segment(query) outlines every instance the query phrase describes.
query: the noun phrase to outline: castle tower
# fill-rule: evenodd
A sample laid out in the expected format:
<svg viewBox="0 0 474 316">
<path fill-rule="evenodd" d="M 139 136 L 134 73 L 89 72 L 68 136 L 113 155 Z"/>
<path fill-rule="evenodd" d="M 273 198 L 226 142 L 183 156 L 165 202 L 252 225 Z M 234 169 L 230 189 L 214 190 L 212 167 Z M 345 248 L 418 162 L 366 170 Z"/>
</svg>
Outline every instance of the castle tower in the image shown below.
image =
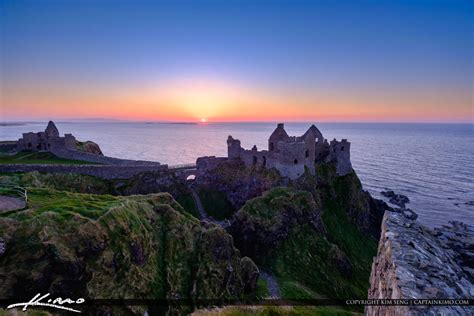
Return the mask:
<svg viewBox="0 0 474 316">
<path fill-rule="evenodd" d="M 59 132 L 53 121 L 49 121 L 49 122 L 46 129 L 45 130 L 46 137 L 51 138 L 58 138 L 59 136 Z"/>
<path fill-rule="evenodd" d="M 278 142 L 281 141 L 285 141 L 289 139 L 289 135 L 287 133 L 284 128 L 284 124 L 283 123 L 279 123 L 269 138 L 269 144 L 268 151 L 271 152 L 278 152 Z"/>
<path fill-rule="evenodd" d="M 339 142 L 335 139 L 330 142 L 330 152 L 328 157 L 330 161 L 331 160 L 336 162 L 336 172 L 339 176 L 343 176 L 352 172 L 352 166 L 350 158 L 350 142 L 347 141 L 347 139 L 343 139 Z"/>
<path fill-rule="evenodd" d="M 236 139 L 229 135 L 227 140 L 228 152 L 228 158 L 232 158 L 230 159 L 236 158 L 240 158 L 241 146 L 240 140 Z"/>
</svg>

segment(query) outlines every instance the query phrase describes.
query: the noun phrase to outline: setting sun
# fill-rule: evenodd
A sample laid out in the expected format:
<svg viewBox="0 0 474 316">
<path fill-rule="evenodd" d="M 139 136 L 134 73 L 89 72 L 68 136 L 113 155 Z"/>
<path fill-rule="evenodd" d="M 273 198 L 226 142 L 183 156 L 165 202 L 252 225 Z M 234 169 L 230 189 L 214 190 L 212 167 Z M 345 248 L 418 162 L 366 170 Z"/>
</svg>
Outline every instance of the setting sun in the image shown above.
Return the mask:
<svg viewBox="0 0 474 316">
<path fill-rule="evenodd" d="M 203 117 L 201 120 L 202 123 L 205 123 L 206 121 L 205 117 L 204 119 Z"/>
</svg>

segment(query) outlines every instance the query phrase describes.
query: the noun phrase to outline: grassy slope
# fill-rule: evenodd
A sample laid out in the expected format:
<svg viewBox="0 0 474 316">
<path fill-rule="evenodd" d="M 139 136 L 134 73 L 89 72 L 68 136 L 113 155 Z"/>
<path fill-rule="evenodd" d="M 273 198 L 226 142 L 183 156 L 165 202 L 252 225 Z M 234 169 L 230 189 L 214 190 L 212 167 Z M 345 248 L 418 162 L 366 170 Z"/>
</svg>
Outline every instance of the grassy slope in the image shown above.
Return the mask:
<svg viewBox="0 0 474 316">
<path fill-rule="evenodd" d="M 288 298 L 328 297 L 332 298 L 365 297 L 368 289 L 368 277 L 370 273 L 370 263 L 376 251 L 375 241 L 363 235 L 350 223 L 345 214 L 338 205 L 324 205 L 322 219 L 327 231 L 327 239 L 317 233 L 307 224 L 293 226 L 289 236 L 275 250 L 270 252 L 269 256 L 258 261 L 273 271 L 279 278 L 283 297 Z M 279 215 L 271 213 L 279 212 L 279 204 L 283 202 L 282 197 L 287 194 L 285 189 L 278 188 L 271 191 L 266 201 L 261 198 L 254 199 L 243 208 L 251 211 L 254 216 L 271 224 Z M 349 258 L 353 267 L 353 274 L 349 279 L 345 278 L 334 266 L 330 259 L 331 244 L 336 244 Z M 295 203 L 307 200 L 297 197 L 290 198 Z M 305 209 L 304 203 L 301 208 Z"/>
<path fill-rule="evenodd" d="M 242 267 L 239 253 L 233 246 L 231 236 L 217 226 L 203 227 L 198 220 L 189 214 L 168 194 L 164 193 L 142 196 L 115 197 L 108 195 L 81 194 L 42 188 L 32 188 L 30 192 L 30 209 L 0 217 L 0 231 L 7 240 L 8 250 L 0 259 L 0 277 L 5 283 L 0 288 L 0 297 L 27 294 L 31 291 L 49 291 L 54 293 L 56 288 L 66 290 L 71 296 L 80 295 L 97 298 L 163 298 L 170 297 L 193 298 L 235 298 L 243 293 Z M 37 276 L 48 276 L 47 280 L 39 281 Z M 19 281 L 29 287 L 23 290 Z"/>
<path fill-rule="evenodd" d="M 22 186 L 32 188 L 48 188 L 58 190 L 67 190 L 71 192 L 82 193 L 90 193 L 104 195 L 110 194 L 117 195 L 118 193 L 113 182 L 95 177 L 86 175 L 74 174 L 46 173 L 31 172 L 27 173 L 0 173 L 0 194 L 11 195 L 11 190 L 5 190 L 2 184 Z M 185 191 L 176 199 L 187 212 L 199 219 L 200 217 L 191 194 Z M 117 180 L 123 182 L 128 180 Z"/>
<path fill-rule="evenodd" d="M 273 272 L 277 277 L 283 298 L 317 298 L 321 297 L 334 298 L 365 298 L 367 294 L 372 259 L 376 252 L 376 241 L 372 238 L 361 233 L 349 219 L 345 210 L 349 203 L 353 203 L 358 196 L 355 192 L 360 191 L 360 183 L 355 174 L 339 178 L 333 177 L 332 170 L 320 170 L 322 176 L 327 180 L 328 185 L 312 190 L 316 198 L 316 204 L 320 205 L 322 212 L 322 220 L 327 232 L 326 237 L 316 234 L 309 225 L 295 225 L 286 239 L 266 257 L 255 260 Z M 249 201 L 240 212 L 245 211 L 252 213 L 256 221 L 274 221 L 278 216 L 280 204 L 284 202 L 285 192 L 278 192 L 279 188 L 267 192 L 268 196 L 275 195 L 270 199 L 262 197 Z M 346 255 L 352 264 L 352 275 L 348 277 L 341 274 L 331 261 L 331 250 L 335 245 Z M 297 199 L 291 198 L 296 206 Z"/>
<path fill-rule="evenodd" d="M 348 257 L 352 265 L 352 276 L 348 279 L 343 277 L 328 260 L 330 249 L 327 242 L 321 238 L 313 236 L 302 227 L 293 230 L 294 237 L 285 242 L 282 248 L 282 253 L 278 258 L 277 271 L 282 271 L 282 282 L 287 282 L 288 278 L 296 279 L 318 293 L 331 298 L 365 298 L 368 290 L 371 265 L 373 257 L 376 253 L 377 243 L 374 239 L 361 233 L 346 215 L 345 209 L 352 197 L 350 193 L 353 186 L 359 183 L 355 173 L 344 177 L 338 178 L 331 182 L 332 186 L 321 190 L 322 211 L 322 219 L 327 231 L 327 241 L 338 246 Z M 287 293 L 298 297 L 305 294 L 293 288 Z M 329 193 L 332 189 L 335 195 Z M 308 270 L 301 268 L 308 266 Z"/>
<path fill-rule="evenodd" d="M 83 165 L 84 164 L 94 164 L 94 163 L 77 160 L 72 160 L 60 158 L 48 152 L 21 152 L 11 156 L 9 155 L 0 155 L 0 164 L 79 164 Z"/>
</svg>

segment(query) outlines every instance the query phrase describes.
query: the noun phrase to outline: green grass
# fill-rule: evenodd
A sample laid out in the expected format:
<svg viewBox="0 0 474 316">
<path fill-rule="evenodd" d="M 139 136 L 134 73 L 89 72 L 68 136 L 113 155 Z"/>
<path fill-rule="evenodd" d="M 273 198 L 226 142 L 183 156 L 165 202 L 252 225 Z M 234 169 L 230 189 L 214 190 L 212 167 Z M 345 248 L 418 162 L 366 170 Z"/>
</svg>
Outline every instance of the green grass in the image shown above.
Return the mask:
<svg viewBox="0 0 474 316">
<path fill-rule="evenodd" d="M 308 299 L 323 298 L 323 297 L 306 286 L 298 282 L 289 279 L 281 278 L 278 282 L 280 289 L 281 295 L 286 298 Z"/>
<path fill-rule="evenodd" d="M 76 160 L 72 160 L 60 158 L 56 156 L 49 152 L 20 152 L 14 155 L 0 155 L 0 164 L 95 164 L 93 163 L 84 161 Z"/>
<path fill-rule="evenodd" d="M 28 203 L 29 211 L 21 211 L 5 213 L 0 217 L 10 217 L 18 220 L 22 220 L 34 217 L 46 212 L 52 212 L 58 215 L 63 223 L 70 219 L 76 213 L 91 219 L 97 219 L 110 208 L 115 205 L 119 205 L 123 200 L 123 198 L 109 195 L 97 195 L 73 193 L 65 191 L 59 191 L 51 189 L 39 188 L 27 188 L 28 192 Z"/>
<path fill-rule="evenodd" d="M 269 292 L 268 288 L 267 283 L 264 279 L 260 278 L 259 278 L 257 282 L 257 284 L 256 297 L 261 298 L 265 298 L 269 296 Z"/>
<path fill-rule="evenodd" d="M 194 200 L 191 195 L 192 194 L 180 194 L 176 199 L 176 200 L 187 212 L 191 214 L 195 217 L 199 219 L 201 218 L 199 213 L 196 207 Z"/>
<path fill-rule="evenodd" d="M 348 311 L 338 307 L 328 306 L 330 307 L 322 306 L 229 306 L 221 309 L 213 310 L 199 310 L 192 314 L 195 316 L 270 316 L 294 316 L 298 315 L 307 316 L 330 316 L 361 315 L 363 314 Z"/>
<path fill-rule="evenodd" d="M 372 260 L 377 250 L 377 242 L 372 238 L 360 232 L 347 216 L 345 209 L 350 201 L 355 195 L 357 188 L 358 180 L 354 174 L 334 180 L 332 187 L 326 191 L 332 190 L 336 193 L 336 198 L 328 192 L 323 192 L 323 206 L 322 219 L 327 231 L 327 240 L 316 235 L 307 228 L 300 226 L 293 229 L 292 235 L 283 245 L 277 258 L 276 270 L 285 277 L 291 277 L 304 284 L 313 290 L 328 297 L 335 298 L 365 298 L 367 293 Z M 330 262 L 330 244 L 335 244 L 346 254 L 352 265 L 352 276 L 348 279 L 343 277 Z M 300 268 L 305 266 L 309 269 Z"/>
<path fill-rule="evenodd" d="M 204 207 L 208 215 L 212 217 L 217 220 L 223 220 L 229 218 L 233 215 L 235 211 L 230 203 L 227 199 L 225 194 L 221 192 L 212 190 L 200 189 L 198 193 Z"/>
<path fill-rule="evenodd" d="M 329 241 L 337 245 L 349 258 L 353 266 L 353 277 L 351 281 L 354 287 L 358 289 L 357 293 L 357 297 L 362 298 L 366 297 L 368 288 L 372 261 L 377 252 L 377 241 L 359 231 L 354 223 L 352 223 L 346 214 L 345 209 L 351 197 L 351 186 L 358 186 L 359 182 L 355 174 L 353 174 L 337 179 L 334 183 L 333 189 L 338 197 L 337 199 L 331 198 L 324 198 L 324 210 L 322 217 L 324 223 L 328 231 L 328 237 Z"/>
</svg>

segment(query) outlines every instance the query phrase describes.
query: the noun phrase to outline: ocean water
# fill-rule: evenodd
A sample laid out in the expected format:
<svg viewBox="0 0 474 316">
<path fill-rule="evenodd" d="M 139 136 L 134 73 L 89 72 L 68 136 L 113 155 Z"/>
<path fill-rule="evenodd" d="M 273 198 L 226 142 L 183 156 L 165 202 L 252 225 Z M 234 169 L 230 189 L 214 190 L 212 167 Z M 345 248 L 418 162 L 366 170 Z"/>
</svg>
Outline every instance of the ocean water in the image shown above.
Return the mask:
<svg viewBox="0 0 474 316">
<path fill-rule="evenodd" d="M 381 198 L 380 190 L 391 189 L 398 193 L 407 195 L 411 201 L 407 206 L 419 214 L 419 220 L 430 226 L 438 226 L 452 220 L 458 220 L 474 224 L 474 145 L 474 124 L 390 124 L 368 123 L 321 123 L 316 124 L 327 140 L 346 138 L 351 142 L 351 155 L 352 163 L 364 186 L 373 196 Z M 105 155 L 123 158 L 146 160 L 152 160 L 171 165 L 195 162 L 196 158 L 202 156 L 226 156 L 226 140 L 229 135 L 240 139 L 243 147 L 248 148 L 256 144 L 259 149 L 267 148 L 267 139 L 275 127 L 274 123 L 210 123 L 205 125 L 109 122 L 104 123 L 82 122 L 58 122 L 57 126 L 61 134 L 71 133 L 81 140 L 91 140 L 99 144 Z M 44 130 L 46 122 L 21 125 L 0 127 L 0 140 L 9 140 L 18 139 L 23 132 Z M 311 123 L 288 123 L 284 125 L 289 135 L 302 135 Z"/>
</svg>

